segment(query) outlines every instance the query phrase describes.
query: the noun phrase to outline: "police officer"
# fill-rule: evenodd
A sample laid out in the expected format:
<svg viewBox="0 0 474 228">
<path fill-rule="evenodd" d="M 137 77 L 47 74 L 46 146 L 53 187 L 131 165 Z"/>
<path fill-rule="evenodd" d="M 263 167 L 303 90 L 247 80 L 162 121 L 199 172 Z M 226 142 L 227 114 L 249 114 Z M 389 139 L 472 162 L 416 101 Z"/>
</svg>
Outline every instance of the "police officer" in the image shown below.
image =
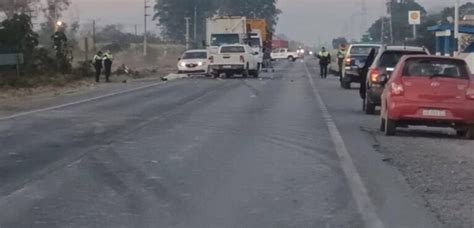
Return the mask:
<svg viewBox="0 0 474 228">
<path fill-rule="evenodd" d="M 109 49 L 104 55 L 103 59 L 104 65 L 104 69 L 106 78 L 106 82 L 110 82 L 110 78 L 112 65 L 113 61 L 113 56 L 110 51 Z"/>
<path fill-rule="evenodd" d="M 100 50 L 94 57 L 93 59 L 93 63 L 95 68 L 96 74 L 96 82 L 99 82 L 102 68 L 103 66 L 103 54 Z"/>
<path fill-rule="evenodd" d="M 341 45 L 341 46 L 337 54 L 338 61 L 339 73 L 340 78 L 342 79 L 342 73 L 344 61 L 345 55 L 345 45 Z"/>
<path fill-rule="evenodd" d="M 331 56 L 329 52 L 327 51 L 326 51 L 325 47 L 322 47 L 322 50 L 318 53 L 317 58 L 319 59 L 321 78 L 327 78 L 327 73 L 329 63 L 330 65 L 331 60 Z"/>
</svg>

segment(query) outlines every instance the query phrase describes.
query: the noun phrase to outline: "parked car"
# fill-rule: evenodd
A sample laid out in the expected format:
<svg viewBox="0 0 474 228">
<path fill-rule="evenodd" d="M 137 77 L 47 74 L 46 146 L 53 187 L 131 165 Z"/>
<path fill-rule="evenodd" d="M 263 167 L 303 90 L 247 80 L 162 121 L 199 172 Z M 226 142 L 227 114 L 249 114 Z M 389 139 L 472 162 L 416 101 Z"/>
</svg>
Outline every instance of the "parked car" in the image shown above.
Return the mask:
<svg viewBox="0 0 474 228">
<path fill-rule="evenodd" d="M 198 74 L 207 75 L 208 73 L 208 66 L 209 68 L 208 60 L 209 54 L 207 50 L 189 50 L 183 53 L 183 54 L 178 60 L 177 66 L 179 75 L 180 74 Z"/>
<path fill-rule="evenodd" d="M 260 66 L 258 63 L 258 53 L 253 51 L 251 47 L 247 45 L 241 44 L 235 44 L 233 45 L 222 45 L 219 49 L 217 54 L 211 55 L 210 60 L 210 70 L 215 77 L 217 77 L 222 74 L 226 74 L 226 77 L 231 77 L 237 74 L 247 77 L 251 75 L 254 77 L 259 77 Z"/>
<path fill-rule="evenodd" d="M 300 52 L 301 51 L 296 52 L 292 52 L 287 48 L 277 48 L 272 51 L 271 56 L 272 60 L 288 59 L 289 61 L 293 61 L 293 63 L 297 59 L 301 57 Z"/>
<path fill-rule="evenodd" d="M 367 114 L 375 114 L 375 108 L 380 105 L 381 95 L 383 91 L 384 87 L 380 79 L 380 75 L 386 75 L 389 77 L 402 56 L 407 55 L 430 55 L 429 51 L 423 47 L 394 46 L 384 46 L 379 49 L 378 53 L 375 58 L 371 65 L 365 78 L 365 95 L 363 99 L 363 111 Z"/>
<path fill-rule="evenodd" d="M 376 49 L 376 53 L 382 46 L 381 44 L 353 44 L 349 46 L 344 59 L 344 66 L 342 70 L 341 80 L 340 78 L 341 87 L 345 89 L 351 89 L 351 83 L 361 83 L 362 81 L 360 75 L 360 71 L 364 66 L 368 56 L 372 49 Z"/>
<path fill-rule="evenodd" d="M 398 127 L 406 127 L 410 125 L 418 125 L 442 127 L 450 127 L 455 129 L 458 135 L 463 136 L 469 139 L 474 139 L 474 78 L 471 74 L 466 62 L 464 60 L 450 57 L 424 56 L 404 56 L 400 61 L 388 81 L 382 95 L 381 124 L 381 129 L 388 135 L 395 135 Z"/>
</svg>

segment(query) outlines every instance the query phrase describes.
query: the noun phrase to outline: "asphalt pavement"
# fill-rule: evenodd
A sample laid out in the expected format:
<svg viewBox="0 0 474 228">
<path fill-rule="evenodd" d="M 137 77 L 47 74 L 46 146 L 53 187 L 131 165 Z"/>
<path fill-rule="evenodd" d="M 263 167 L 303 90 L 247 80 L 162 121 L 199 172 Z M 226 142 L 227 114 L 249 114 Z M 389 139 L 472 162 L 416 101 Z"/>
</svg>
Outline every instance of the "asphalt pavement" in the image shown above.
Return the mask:
<svg viewBox="0 0 474 228">
<path fill-rule="evenodd" d="M 0 119 L 0 211 L 0 227 L 355 227 L 469 227 L 473 205 L 465 202 L 464 215 L 441 210 L 439 197 L 430 198 L 426 195 L 423 174 L 432 178 L 439 177 L 436 172 L 427 174 L 425 168 L 414 177 L 410 168 L 428 166 L 422 160 L 414 163 L 407 151 L 426 153 L 427 149 L 411 144 L 424 140 L 434 151 L 437 139 L 444 140 L 446 145 L 464 143 L 458 150 L 467 156 L 471 143 L 453 138 L 451 132 L 419 133 L 404 132 L 401 137 L 388 138 L 377 132 L 378 117 L 362 115 L 360 99 L 356 90 L 340 90 L 336 78 L 320 79 L 315 59 L 293 62 L 284 61 L 276 65 L 276 73 L 263 73 L 259 79 L 213 79 L 198 77 L 162 83 L 152 81 L 116 86 L 104 92 L 56 98 L 23 108 L 17 112 L 4 112 Z M 464 165 L 472 165 L 473 157 L 465 159 Z M 464 197 L 469 197 L 469 188 L 465 188 Z"/>
</svg>

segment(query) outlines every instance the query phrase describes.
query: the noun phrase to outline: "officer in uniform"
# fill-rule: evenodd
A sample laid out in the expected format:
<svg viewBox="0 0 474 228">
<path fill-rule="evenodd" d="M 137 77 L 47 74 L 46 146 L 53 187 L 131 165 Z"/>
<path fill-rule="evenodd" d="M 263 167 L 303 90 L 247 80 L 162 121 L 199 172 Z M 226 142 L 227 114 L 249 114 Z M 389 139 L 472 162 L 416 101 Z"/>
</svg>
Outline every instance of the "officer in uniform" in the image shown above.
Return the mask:
<svg viewBox="0 0 474 228">
<path fill-rule="evenodd" d="M 318 53 L 317 58 L 319 59 L 321 78 L 327 78 L 328 65 L 330 64 L 331 60 L 331 56 L 329 52 L 327 51 L 326 51 L 325 47 L 322 47 L 322 50 Z"/>
<path fill-rule="evenodd" d="M 341 47 L 338 52 L 337 55 L 338 60 L 339 74 L 339 75 L 342 80 L 342 71 L 344 66 L 345 50 L 345 45 L 341 45 Z"/>
<path fill-rule="evenodd" d="M 104 55 L 103 59 L 104 65 L 104 69 L 106 78 L 106 82 L 110 82 L 110 78 L 112 65 L 113 61 L 113 56 L 110 51 L 109 49 Z"/>
<path fill-rule="evenodd" d="M 103 54 L 100 50 L 94 57 L 93 59 L 93 63 L 95 68 L 96 74 L 96 82 L 99 82 L 102 68 L 103 66 Z"/>
</svg>

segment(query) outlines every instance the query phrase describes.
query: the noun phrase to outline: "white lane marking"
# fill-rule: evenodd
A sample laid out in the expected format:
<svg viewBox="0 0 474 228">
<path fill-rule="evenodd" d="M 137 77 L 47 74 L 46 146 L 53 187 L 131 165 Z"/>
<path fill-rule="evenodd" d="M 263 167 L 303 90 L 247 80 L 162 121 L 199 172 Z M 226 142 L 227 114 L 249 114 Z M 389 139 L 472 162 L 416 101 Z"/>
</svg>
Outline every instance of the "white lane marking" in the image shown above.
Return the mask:
<svg viewBox="0 0 474 228">
<path fill-rule="evenodd" d="M 374 205 L 368 194 L 368 192 L 354 163 L 347 149 L 344 141 L 338 129 L 321 96 L 319 91 L 316 86 L 313 78 L 307 67 L 306 63 L 304 63 L 304 67 L 309 78 L 312 89 L 318 102 L 319 107 L 321 110 L 329 131 L 343 171 L 348 181 L 353 196 L 366 227 L 375 228 L 383 228 L 384 224 L 378 216 Z"/>
<path fill-rule="evenodd" d="M 67 107 L 81 104 L 89 102 L 95 101 L 114 96 L 129 93 L 140 90 L 160 85 L 165 83 L 167 82 L 157 82 L 159 83 L 155 83 L 144 86 L 139 87 L 121 91 L 107 94 L 99 96 L 68 103 L 39 109 L 28 111 L 17 113 L 9 116 L 1 117 L 0 116 L 0 121 L 7 120 L 38 113 L 59 109 Z"/>
</svg>

